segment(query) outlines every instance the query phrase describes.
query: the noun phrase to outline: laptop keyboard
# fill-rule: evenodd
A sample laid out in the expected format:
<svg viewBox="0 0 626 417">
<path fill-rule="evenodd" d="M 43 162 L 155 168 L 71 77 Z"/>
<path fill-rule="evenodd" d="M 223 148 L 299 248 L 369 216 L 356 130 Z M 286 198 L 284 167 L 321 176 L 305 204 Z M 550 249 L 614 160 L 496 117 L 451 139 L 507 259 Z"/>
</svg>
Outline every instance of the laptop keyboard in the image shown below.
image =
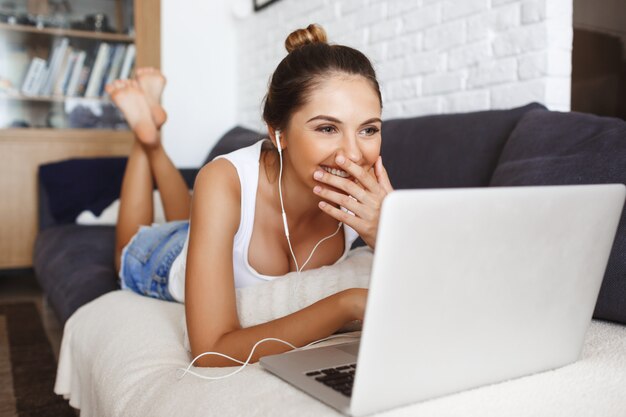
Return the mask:
<svg viewBox="0 0 626 417">
<path fill-rule="evenodd" d="M 337 367 L 311 371 L 305 373 L 305 375 L 339 392 L 348 397 L 351 397 L 356 368 L 356 364 L 348 364 Z"/>
</svg>

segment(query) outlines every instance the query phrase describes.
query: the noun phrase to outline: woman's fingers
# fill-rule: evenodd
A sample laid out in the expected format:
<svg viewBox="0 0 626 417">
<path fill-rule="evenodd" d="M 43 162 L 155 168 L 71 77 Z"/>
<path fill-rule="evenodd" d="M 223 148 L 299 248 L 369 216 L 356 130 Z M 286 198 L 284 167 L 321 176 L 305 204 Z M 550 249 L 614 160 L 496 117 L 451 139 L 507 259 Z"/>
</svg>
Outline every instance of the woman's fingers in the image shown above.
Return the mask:
<svg viewBox="0 0 626 417">
<path fill-rule="evenodd" d="M 354 198 L 342 193 L 336 192 L 320 186 L 316 186 L 313 191 L 325 200 L 335 203 L 341 207 L 343 207 L 353 213 L 358 217 L 368 220 L 372 220 L 375 210 L 361 203 Z"/>
<path fill-rule="evenodd" d="M 371 198 L 368 198 L 368 192 L 351 180 L 334 175 L 322 170 L 317 170 L 314 175 L 314 179 L 318 181 L 342 191 L 358 200 L 367 204 L 372 203 Z"/>
<path fill-rule="evenodd" d="M 375 164 L 374 168 L 376 176 L 378 183 L 382 186 L 386 193 L 390 193 L 393 189 L 386 170 L 382 162 L 382 158 L 383 157 L 379 156 Z"/>
<path fill-rule="evenodd" d="M 341 155 L 336 157 L 335 162 L 345 171 L 357 180 L 361 184 L 363 185 L 366 190 L 372 191 L 376 191 L 378 184 L 375 178 L 373 178 L 369 172 L 359 165 Z"/>
<path fill-rule="evenodd" d="M 346 211 L 339 209 L 328 203 L 324 201 L 320 201 L 318 205 L 320 209 L 332 217 L 341 222 L 349 226 L 358 232 L 366 227 L 366 222 L 358 217 Z"/>
</svg>

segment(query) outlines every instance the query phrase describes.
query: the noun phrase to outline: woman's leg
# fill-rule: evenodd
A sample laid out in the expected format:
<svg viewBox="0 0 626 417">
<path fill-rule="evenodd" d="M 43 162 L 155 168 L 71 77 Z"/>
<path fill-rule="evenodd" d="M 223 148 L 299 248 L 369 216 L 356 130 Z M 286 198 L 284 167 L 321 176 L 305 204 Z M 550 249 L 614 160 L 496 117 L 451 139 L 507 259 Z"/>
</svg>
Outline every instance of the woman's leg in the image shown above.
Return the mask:
<svg viewBox="0 0 626 417">
<path fill-rule="evenodd" d="M 151 113 L 153 121 L 159 133 L 156 146 L 146 147 L 146 152 L 149 158 L 152 174 L 160 193 L 167 221 L 184 220 L 189 219 L 191 203 L 191 199 L 187 184 L 162 147 L 160 139 L 160 128 L 167 119 L 167 115 L 161 105 L 161 96 L 166 82 L 165 78 L 158 69 L 148 67 L 137 69 L 136 73 L 137 81 L 143 91 Z"/>
<path fill-rule="evenodd" d="M 189 219 L 190 197 L 186 183 L 163 149 L 160 140 L 160 128 L 167 116 L 159 103 L 161 94 L 165 81 L 161 74 L 153 70 L 145 71 L 138 69 L 138 77 L 146 87 L 147 93 L 141 88 L 141 82 L 119 80 L 108 86 L 107 91 L 115 103 L 122 112 L 135 135 L 136 141 L 130 154 L 123 180 L 120 198 L 120 206 L 116 231 L 115 261 L 118 272 L 120 267 L 122 250 L 136 233 L 140 225 L 150 225 L 153 221 L 153 177 L 155 178 L 161 195 L 167 220 Z"/>
<path fill-rule="evenodd" d="M 129 156 L 123 179 L 120 197 L 120 203 L 116 228 L 115 257 L 116 272 L 120 270 L 122 250 L 137 232 L 140 226 L 152 224 L 154 216 L 153 209 L 153 182 L 149 159 L 141 144 L 136 140 Z"/>
</svg>

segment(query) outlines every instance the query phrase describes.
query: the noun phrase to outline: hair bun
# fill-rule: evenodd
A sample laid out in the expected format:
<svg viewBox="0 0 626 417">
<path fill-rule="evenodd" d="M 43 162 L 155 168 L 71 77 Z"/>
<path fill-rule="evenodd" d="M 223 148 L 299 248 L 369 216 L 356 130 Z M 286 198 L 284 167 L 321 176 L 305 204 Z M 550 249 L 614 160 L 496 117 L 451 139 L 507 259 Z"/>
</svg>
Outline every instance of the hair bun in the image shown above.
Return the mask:
<svg viewBox="0 0 626 417">
<path fill-rule="evenodd" d="M 304 29 L 297 29 L 290 34 L 285 41 L 285 47 L 289 53 L 298 48 L 308 44 L 317 43 L 327 43 L 327 38 L 325 30 L 320 25 L 314 24 L 310 24 Z"/>
</svg>

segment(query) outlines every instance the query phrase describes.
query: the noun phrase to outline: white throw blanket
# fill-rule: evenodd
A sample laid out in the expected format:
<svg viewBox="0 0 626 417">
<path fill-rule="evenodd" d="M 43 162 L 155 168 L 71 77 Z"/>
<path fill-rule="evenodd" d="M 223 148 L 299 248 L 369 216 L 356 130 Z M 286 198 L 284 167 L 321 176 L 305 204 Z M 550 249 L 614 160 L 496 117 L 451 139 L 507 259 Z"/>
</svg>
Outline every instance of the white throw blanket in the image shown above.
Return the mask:
<svg viewBox="0 0 626 417">
<path fill-rule="evenodd" d="M 265 371 L 256 363 L 241 372 L 225 380 L 207 381 L 188 375 L 179 380 L 176 371 L 189 365 L 190 357 L 183 345 L 184 319 L 184 305 L 143 297 L 128 291 L 116 291 L 107 294 L 80 308 L 66 323 L 60 354 L 55 392 L 69 399 L 71 406 L 81 409 L 81 417 L 198 416 L 328 416 L 339 415 L 335 411 Z M 626 408 L 626 326 L 593 321 L 587 334 L 581 358 L 578 362 L 559 369 L 392 410 L 383 415 L 396 416 L 461 416 L 502 417 L 511 416 L 624 417 Z M 287 314 L 341 289 L 366 284 L 372 256 L 363 249 L 354 253 L 342 263 L 259 286 L 238 291 L 238 309 L 242 324 L 250 325 Z M 233 368 L 199 369 L 195 371 L 205 375 L 217 376 L 232 372 Z"/>
<path fill-rule="evenodd" d="M 91 211 L 85 210 L 80 213 L 75 220 L 76 223 L 82 225 L 109 225 L 113 226 L 117 224 L 120 200 L 116 199 L 97 216 Z M 158 190 L 153 190 L 153 223 L 158 224 L 166 223 L 165 216 L 160 194 Z"/>
<path fill-rule="evenodd" d="M 293 272 L 279 278 L 254 286 L 237 289 L 236 296 L 238 315 L 242 327 L 248 327 L 270 321 L 285 316 L 302 309 L 324 298 L 349 288 L 368 288 L 373 256 L 373 252 L 368 247 L 361 247 L 349 252 L 347 257 L 343 261 L 331 266 L 327 266 L 299 273 Z M 355 330 L 359 327 L 357 323 L 344 327 L 341 331 Z M 188 339 L 186 333 L 184 339 L 186 349 L 190 350 Z M 182 329 L 187 329 L 183 317 Z"/>
</svg>

